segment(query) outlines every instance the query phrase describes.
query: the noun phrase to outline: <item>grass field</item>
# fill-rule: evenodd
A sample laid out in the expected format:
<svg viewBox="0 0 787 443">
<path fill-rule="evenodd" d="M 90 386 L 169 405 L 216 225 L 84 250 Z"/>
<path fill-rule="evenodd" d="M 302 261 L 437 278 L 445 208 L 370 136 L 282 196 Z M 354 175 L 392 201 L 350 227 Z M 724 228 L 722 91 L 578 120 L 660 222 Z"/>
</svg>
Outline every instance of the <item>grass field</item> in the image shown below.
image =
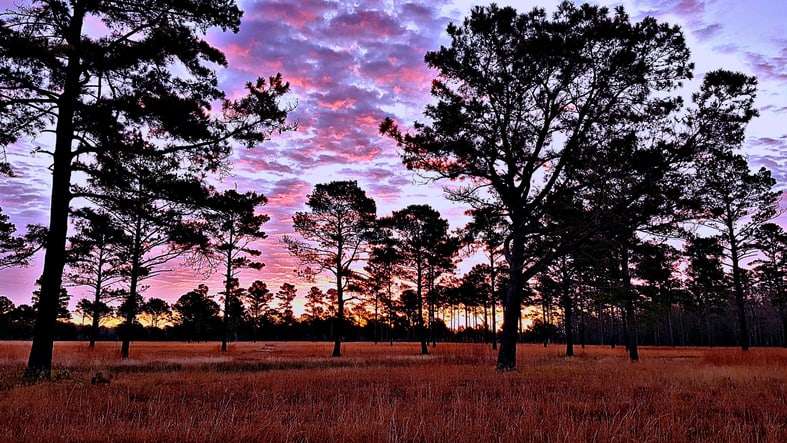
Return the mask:
<svg viewBox="0 0 787 443">
<path fill-rule="evenodd" d="M 494 372 L 495 353 L 482 344 L 438 344 L 429 357 L 418 356 L 416 344 L 346 344 L 344 358 L 329 358 L 330 343 L 238 343 L 225 356 L 218 353 L 218 344 L 133 343 L 131 361 L 120 363 L 117 343 L 102 343 L 92 353 L 84 343 L 56 343 L 56 368 L 54 382 L 29 385 L 19 379 L 30 343 L 0 342 L 0 441 L 221 441 L 397 442 L 630 441 L 738 441 L 787 442 L 787 349 L 757 349 L 744 354 L 737 349 L 643 348 L 641 363 L 628 363 L 622 349 L 589 347 L 570 360 L 561 356 L 562 347 L 520 346 L 520 370 L 511 374 Z M 91 385 L 90 379 L 98 372 L 112 375 L 110 384 Z"/>
</svg>

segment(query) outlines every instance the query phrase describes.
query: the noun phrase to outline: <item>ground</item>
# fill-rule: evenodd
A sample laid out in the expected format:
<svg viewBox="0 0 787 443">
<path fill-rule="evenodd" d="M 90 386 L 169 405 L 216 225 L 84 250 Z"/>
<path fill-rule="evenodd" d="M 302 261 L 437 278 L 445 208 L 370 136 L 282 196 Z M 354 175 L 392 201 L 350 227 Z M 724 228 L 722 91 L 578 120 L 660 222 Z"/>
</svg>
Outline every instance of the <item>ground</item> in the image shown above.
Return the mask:
<svg viewBox="0 0 787 443">
<path fill-rule="evenodd" d="M 519 370 L 511 373 L 494 372 L 495 353 L 485 344 L 437 344 L 428 356 L 419 356 L 417 344 L 346 343 L 343 358 L 330 358 L 331 343 L 236 343 L 222 356 L 217 343 L 133 343 L 131 361 L 119 362 L 117 343 L 101 343 L 91 352 L 85 343 L 56 343 L 54 382 L 25 384 L 20 377 L 29 347 L 29 342 L 0 342 L 0 441 L 221 441 L 397 442 L 634 441 L 730 441 L 787 442 L 787 349 L 756 349 L 745 353 L 737 349 L 669 348 L 643 348 L 641 363 L 628 363 L 623 350 L 589 346 L 572 359 L 563 358 L 561 346 L 522 345 L 519 349 Z M 90 383 L 99 371 L 110 383 Z"/>
</svg>

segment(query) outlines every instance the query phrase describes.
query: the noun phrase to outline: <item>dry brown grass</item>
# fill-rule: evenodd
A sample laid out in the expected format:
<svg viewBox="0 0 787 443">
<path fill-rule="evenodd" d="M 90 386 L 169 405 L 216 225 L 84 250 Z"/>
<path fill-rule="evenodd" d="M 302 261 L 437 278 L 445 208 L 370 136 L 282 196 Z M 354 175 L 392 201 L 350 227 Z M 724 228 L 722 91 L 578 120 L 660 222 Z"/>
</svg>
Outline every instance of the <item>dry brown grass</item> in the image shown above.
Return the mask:
<svg viewBox="0 0 787 443">
<path fill-rule="evenodd" d="M 267 441 L 359 442 L 378 441 L 500 442 L 525 441 L 742 441 L 787 442 L 787 350 L 686 349 L 644 348 L 640 364 L 627 363 L 623 351 L 591 346 L 572 359 L 562 358 L 561 347 L 521 346 L 519 372 L 500 374 L 493 370 L 495 355 L 484 345 L 438 344 L 429 357 L 419 357 L 416 344 L 346 344 L 344 358 L 329 359 L 330 343 L 235 343 L 225 357 L 218 353 L 218 344 L 134 343 L 131 362 L 119 363 L 117 344 L 103 343 L 91 353 L 83 343 L 57 343 L 55 353 L 57 381 L 26 386 L 19 378 L 30 343 L 0 343 L 0 441 Z M 90 378 L 99 370 L 113 375 L 109 385 L 91 385 Z"/>
</svg>

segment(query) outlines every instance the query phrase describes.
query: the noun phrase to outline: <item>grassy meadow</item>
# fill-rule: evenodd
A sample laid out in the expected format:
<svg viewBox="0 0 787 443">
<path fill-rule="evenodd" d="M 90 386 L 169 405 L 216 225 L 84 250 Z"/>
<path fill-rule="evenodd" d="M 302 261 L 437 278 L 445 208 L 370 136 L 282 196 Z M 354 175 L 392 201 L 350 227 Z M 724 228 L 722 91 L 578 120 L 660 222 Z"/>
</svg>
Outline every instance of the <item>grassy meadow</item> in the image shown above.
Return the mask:
<svg viewBox="0 0 787 443">
<path fill-rule="evenodd" d="M 343 358 L 330 358 L 331 343 L 274 342 L 233 344 L 225 355 L 218 352 L 218 343 L 133 343 L 130 361 L 120 362 L 117 343 L 101 343 L 92 352 L 84 342 L 56 342 L 54 382 L 27 384 L 20 378 L 30 346 L 28 342 L 0 342 L 0 441 L 140 441 L 147 442 L 188 441 L 245 442 L 251 441 L 356 442 L 382 441 L 401 442 L 630 441 L 678 442 L 687 441 L 725 441 L 787 442 L 787 349 L 756 349 L 746 353 L 734 348 L 643 348 L 640 363 L 629 363 L 623 350 L 594 346 L 576 350 L 578 355 L 570 360 L 562 356 L 562 346 L 519 345 L 519 370 L 508 374 L 494 371 L 495 352 L 481 344 L 438 344 L 427 357 L 418 355 L 418 344 L 346 343 Z M 109 383 L 90 383 L 100 371 Z"/>
</svg>

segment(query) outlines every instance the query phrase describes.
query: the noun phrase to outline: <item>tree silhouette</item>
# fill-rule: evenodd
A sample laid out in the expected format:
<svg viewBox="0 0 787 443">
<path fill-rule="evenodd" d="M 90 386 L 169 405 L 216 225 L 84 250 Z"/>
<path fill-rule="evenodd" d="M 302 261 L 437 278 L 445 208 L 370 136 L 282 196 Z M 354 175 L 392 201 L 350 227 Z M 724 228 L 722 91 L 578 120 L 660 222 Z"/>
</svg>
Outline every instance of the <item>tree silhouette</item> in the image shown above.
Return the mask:
<svg viewBox="0 0 787 443">
<path fill-rule="evenodd" d="M 680 30 L 648 18 L 632 24 L 621 7 L 611 14 L 607 8 L 562 3 L 551 20 L 541 8 L 522 15 L 511 8 L 476 7 L 460 26 L 449 24 L 450 46 L 426 55 L 427 64 L 439 72 L 431 92 L 437 103 L 427 106 L 425 113 L 433 123 L 417 123 L 412 134 L 402 134 L 391 120 L 384 121 L 380 129 L 394 138 L 403 149 L 403 162 L 409 167 L 451 179 L 469 177 L 473 184 L 455 189 L 449 196 L 478 208 L 492 207 L 505 216 L 511 227 L 505 242 L 507 259 L 510 265 L 509 290 L 504 298 L 504 317 L 498 368 L 505 371 L 516 366 L 517 325 L 520 317 L 522 287 L 554 258 L 554 253 L 526 258 L 526 242 L 545 228 L 541 219 L 545 202 L 562 184 L 563 171 L 574 159 L 594 127 L 633 118 L 654 95 L 669 92 L 690 75 L 689 53 Z"/>
<path fill-rule="evenodd" d="M 427 205 L 411 205 L 403 209 L 393 212 L 391 216 L 380 219 L 379 223 L 383 227 L 390 230 L 397 252 L 401 266 L 406 271 L 401 277 L 413 282 L 415 286 L 415 293 L 417 308 L 416 324 L 421 344 L 421 354 L 428 354 L 426 333 L 424 324 L 423 311 L 424 298 L 427 294 L 425 287 L 430 258 L 442 248 L 444 244 L 450 241 L 447 221 L 441 218 L 439 212 Z"/>
<path fill-rule="evenodd" d="M 3 269 L 27 264 L 27 254 L 23 254 L 20 258 L 20 253 L 25 247 L 24 239 L 20 237 L 14 236 L 16 228 L 9 220 L 8 216 L 2 213 L 2 208 L 0 208 L 0 255 L 0 269 Z"/>
<path fill-rule="evenodd" d="M 580 265 L 574 254 L 565 254 L 559 257 L 554 261 L 539 275 L 538 290 L 546 307 L 551 308 L 553 300 L 557 301 L 563 312 L 563 318 L 566 348 L 566 357 L 574 357 L 574 343 L 575 315 L 579 282 Z M 551 325 L 551 321 L 545 321 L 545 325 Z"/>
<path fill-rule="evenodd" d="M 293 302 L 297 294 L 297 290 L 294 285 L 287 283 L 283 283 L 275 295 L 275 297 L 278 303 L 278 313 L 283 325 L 290 325 L 294 322 Z"/>
<path fill-rule="evenodd" d="M 229 294 L 229 303 L 225 292 L 222 296 L 224 304 L 222 322 L 222 331 L 221 333 L 223 345 L 232 338 L 237 339 L 238 330 L 247 315 L 245 306 L 242 301 L 245 297 L 246 288 L 240 287 L 236 279 L 232 282 Z M 226 348 L 224 345 L 222 349 L 226 352 Z"/>
<path fill-rule="evenodd" d="M 256 214 L 257 208 L 267 202 L 265 196 L 250 192 L 241 194 L 231 189 L 220 193 L 211 193 L 206 202 L 203 216 L 206 229 L 209 233 L 209 243 L 204 247 L 209 255 L 224 267 L 224 306 L 223 310 L 224 332 L 221 344 L 221 352 L 226 352 L 229 333 L 229 321 L 228 312 L 234 298 L 233 293 L 234 289 L 233 285 L 237 286 L 237 275 L 243 269 L 261 270 L 264 264 L 256 259 L 262 252 L 252 243 L 266 238 L 266 234 L 262 231 L 262 225 L 270 219 L 267 215 Z"/>
<path fill-rule="evenodd" d="M 755 272 L 757 276 L 758 284 L 772 305 L 778 309 L 782 322 L 783 346 L 787 347 L 787 232 L 780 226 L 774 223 L 765 223 L 759 227 L 755 239 L 756 246 L 763 256 L 755 260 Z"/>
<path fill-rule="evenodd" d="M 327 272 L 334 277 L 337 300 L 333 330 L 334 336 L 334 348 L 331 356 L 337 357 L 341 356 L 342 331 L 345 320 L 345 301 L 344 293 L 350 283 L 353 264 L 364 258 L 372 230 L 375 224 L 376 212 L 375 202 L 353 181 L 336 181 L 325 184 L 318 184 L 307 198 L 307 204 L 311 212 L 297 212 L 293 217 L 293 228 L 301 239 L 290 236 L 283 237 L 283 241 L 292 255 L 298 258 L 302 270 L 308 277 Z"/>
<path fill-rule="evenodd" d="M 94 318 L 98 318 L 100 320 L 109 317 L 113 314 L 114 309 L 106 303 L 102 301 L 97 302 L 86 298 L 82 298 L 77 303 L 75 307 L 74 313 L 77 313 L 81 319 L 82 326 L 86 318 L 91 320 L 91 330 L 89 347 L 94 349 L 97 335 L 97 328 L 95 328 L 96 333 L 93 333 L 92 323 Z"/>
<path fill-rule="evenodd" d="M 289 88 L 278 76 L 246 85 L 248 94 L 236 100 L 227 100 L 216 86 L 218 82 L 213 66 L 226 66 L 225 56 L 202 38 L 210 27 L 238 32 L 241 13 L 233 0 L 193 2 L 146 0 L 118 1 L 75 0 L 70 2 L 38 1 L 6 11 L 0 33 L 0 101 L 0 143 L 4 146 L 23 136 L 52 135 L 49 147 L 40 150 L 52 156 L 52 188 L 49 225 L 42 279 L 42 298 L 27 373 L 31 377 L 49 377 L 51 364 L 52 338 L 56 315 L 57 296 L 62 282 L 73 172 L 97 154 L 121 148 L 129 133 L 146 134 L 155 139 L 159 153 L 178 153 L 195 165 L 215 169 L 229 155 L 232 139 L 252 147 L 267 138 L 273 131 L 285 129 L 286 110 L 279 108 L 278 100 Z M 217 100 L 221 105 L 221 113 L 207 112 Z M 90 31 L 87 21 L 101 23 L 97 31 Z"/>
<path fill-rule="evenodd" d="M 125 278 L 124 268 L 125 264 L 122 249 L 130 240 L 123 230 L 115 225 L 113 220 L 108 214 L 88 208 L 83 208 L 75 212 L 77 233 L 69 239 L 68 264 L 69 269 L 66 279 L 74 285 L 91 287 L 93 294 L 93 299 L 83 306 L 87 309 L 84 313 L 91 318 L 91 325 L 89 347 L 94 348 L 102 316 L 111 313 L 108 303 L 121 296 L 113 288 Z"/>
<path fill-rule="evenodd" d="M 499 262 L 503 255 L 503 244 L 507 235 L 508 227 L 503 215 L 488 206 L 483 208 L 475 209 L 467 212 L 474 218 L 465 228 L 467 235 L 465 240 L 474 245 L 481 246 L 487 255 L 489 278 L 489 303 L 491 307 L 491 332 L 492 349 L 497 350 L 497 300 L 495 296 L 498 286 Z"/>
<path fill-rule="evenodd" d="M 690 303 L 699 313 L 702 323 L 702 327 L 705 331 L 705 341 L 707 345 L 712 345 L 714 340 L 711 325 L 711 317 L 719 314 L 728 303 L 729 285 L 723 267 L 722 259 L 724 255 L 724 249 L 717 237 L 700 237 L 692 236 L 687 240 L 684 250 L 688 263 L 686 274 L 687 279 L 686 286 L 691 299 Z"/>
<path fill-rule="evenodd" d="M 657 102 L 658 110 L 644 113 L 632 122 L 597 128 L 589 133 L 587 149 L 580 150 L 576 162 L 568 165 L 566 171 L 567 181 L 573 185 L 570 192 L 557 193 L 547 214 L 559 228 L 556 232 L 597 232 L 614 251 L 622 304 L 625 311 L 625 333 L 630 360 L 638 360 L 638 311 L 641 300 L 632 281 L 632 255 L 642 233 L 676 237 L 681 234 L 680 225 L 701 215 L 704 193 L 696 191 L 698 166 L 718 142 L 739 135 L 752 116 L 752 90 L 739 86 L 740 74 L 714 70 L 706 75 L 699 92 L 693 95 L 693 105 L 685 110 L 678 106 L 680 101 Z M 675 126 L 675 119 L 683 124 Z"/>
<path fill-rule="evenodd" d="M 169 270 L 163 266 L 174 259 L 197 250 L 207 251 L 208 238 L 204 223 L 198 216 L 208 194 L 208 190 L 202 183 L 202 176 L 189 171 L 181 171 L 178 158 L 171 156 L 166 157 L 152 154 L 153 147 L 143 141 L 136 139 L 130 141 L 129 151 L 106 153 L 101 155 L 98 162 L 89 166 L 91 174 L 85 186 L 75 187 L 75 192 L 94 202 L 112 219 L 113 225 L 120 229 L 129 240 L 125 242 L 122 254 L 127 263 L 123 271 L 128 280 L 128 289 L 121 311 L 125 320 L 120 331 L 122 341 L 120 358 L 127 359 L 129 355 L 131 336 L 138 327 L 137 316 L 140 312 L 142 285 L 144 281 Z"/>
<path fill-rule="evenodd" d="M 247 307 L 247 313 L 250 318 L 252 323 L 253 339 L 256 341 L 261 321 L 267 316 L 270 309 L 270 303 L 273 298 L 273 293 L 268 289 L 266 284 L 259 280 L 255 280 L 247 290 L 244 295 Z"/>
<path fill-rule="evenodd" d="M 7 215 L 2 212 L 2 208 L 0 208 L 0 270 L 16 267 L 21 267 L 29 265 L 29 260 L 43 245 L 43 240 L 46 234 L 45 229 L 37 225 L 28 225 L 27 232 L 24 236 L 15 236 L 16 228 L 10 221 Z"/>
<path fill-rule="evenodd" d="M 467 307 L 472 306 L 483 306 L 484 310 L 487 310 L 488 305 L 492 291 L 491 284 L 491 271 L 488 264 L 479 264 L 474 266 L 462 277 L 458 292 L 454 298 L 454 303 L 459 302 Z M 488 334 L 488 324 L 486 324 L 486 314 L 484 320 L 484 329 Z M 467 311 L 465 314 L 467 321 Z"/>
<path fill-rule="evenodd" d="M 367 276 L 367 291 L 373 293 L 374 299 L 374 318 L 376 323 L 375 340 L 379 340 L 379 324 L 378 309 L 382 306 L 387 313 L 388 326 L 391 331 L 390 339 L 393 340 L 392 332 L 394 325 L 395 308 L 394 303 L 394 288 L 397 283 L 397 277 L 403 274 L 399 265 L 400 259 L 396 245 L 396 241 L 392 236 L 390 230 L 378 225 L 374 235 L 367 265 L 364 269 Z"/>
<path fill-rule="evenodd" d="M 440 296 L 441 292 L 438 285 L 441 277 L 455 269 L 455 264 L 453 260 L 459 251 L 461 243 L 459 237 L 447 235 L 439 240 L 428 252 L 426 259 L 425 286 L 427 302 L 430 340 L 433 346 L 436 346 L 435 328 L 437 307 L 440 302 Z"/>
<path fill-rule="evenodd" d="M 305 296 L 306 300 L 304 307 L 305 309 L 305 314 L 308 319 L 312 321 L 321 319 L 324 317 L 325 313 L 326 296 L 324 292 L 314 285 Z"/>
<path fill-rule="evenodd" d="M 4 337 L 6 336 L 11 328 L 12 319 L 12 315 L 16 307 L 12 301 L 8 298 L 4 296 L 0 296 L 0 334 Z"/>
<path fill-rule="evenodd" d="M 61 288 L 58 294 L 57 302 L 56 317 L 57 321 L 67 321 L 71 320 L 71 314 L 68 309 L 68 305 L 70 300 L 70 295 L 66 288 Z M 34 311 L 38 311 L 40 309 L 41 297 L 41 293 L 40 289 L 33 290 L 32 299 L 32 307 Z"/>
<path fill-rule="evenodd" d="M 218 321 L 219 305 L 208 297 L 209 288 L 204 285 L 199 285 L 197 288 L 181 296 L 173 306 L 176 324 L 183 328 L 189 339 L 202 340 L 206 339 L 208 332 L 212 329 L 214 324 Z"/>
<path fill-rule="evenodd" d="M 760 227 L 777 214 L 781 193 L 774 190 L 775 181 L 768 170 L 762 168 L 755 172 L 751 172 L 745 158 L 727 149 L 713 150 L 705 159 L 699 172 L 702 181 L 700 190 L 703 208 L 702 223 L 718 232 L 725 248 L 725 255 L 732 270 L 733 290 L 738 316 L 739 344 L 743 350 L 748 350 L 750 342 L 749 330 L 746 315 L 746 296 L 743 279 L 742 261 L 752 256 L 756 250 L 756 235 Z M 753 88 L 754 79 L 744 78 L 745 83 L 744 87 Z"/>
<path fill-rule="evenodd" d="M 165 300 L 158 298 L 151 298 L 143 304 L 140 310 L 148 316 L 152 327 L 157 328 L 162 321 L 166 321 L 170 319 L 172 315 L 172 307 Z"/>
<path fill-rule="evenodd" d="M 676 269 L 679 253 L 674 247 L 663 243 L 643 242 L 636 247 L 634 257 L 635 265 L 634 275 L 642 282 L 637 289 L 656 306 L 660 308 L 666 316 L 667 329 L 670 346 L 675 346 L 675 336 L 673 322 L 673 305 L 680 300 L 680 283 L 676 275 Z"/>
</svg>

